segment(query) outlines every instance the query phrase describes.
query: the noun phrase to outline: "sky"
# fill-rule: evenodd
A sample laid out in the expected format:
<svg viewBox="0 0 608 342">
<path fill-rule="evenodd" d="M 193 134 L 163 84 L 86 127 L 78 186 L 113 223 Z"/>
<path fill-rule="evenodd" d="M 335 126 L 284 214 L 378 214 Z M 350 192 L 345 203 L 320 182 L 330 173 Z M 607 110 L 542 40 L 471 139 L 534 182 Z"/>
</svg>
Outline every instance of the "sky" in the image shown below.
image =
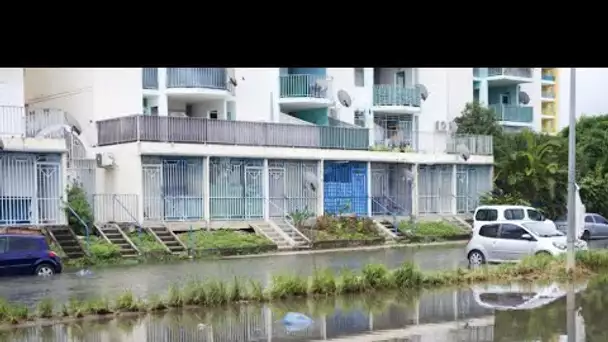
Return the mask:
<svg viewBox="0 0 608 342">
<path fill-rule="evenodd" d="M 577 118 L 583 114 L 590 115 L 608 113 L 608 68 L 576 68 L 576 108 Z M 559 109 L 560 113 L 559 118 L 559 123 L 560 129 L 568 125 L 570 77 L 570 68 L 560 68 L 559 79 Z"/>
</svg>

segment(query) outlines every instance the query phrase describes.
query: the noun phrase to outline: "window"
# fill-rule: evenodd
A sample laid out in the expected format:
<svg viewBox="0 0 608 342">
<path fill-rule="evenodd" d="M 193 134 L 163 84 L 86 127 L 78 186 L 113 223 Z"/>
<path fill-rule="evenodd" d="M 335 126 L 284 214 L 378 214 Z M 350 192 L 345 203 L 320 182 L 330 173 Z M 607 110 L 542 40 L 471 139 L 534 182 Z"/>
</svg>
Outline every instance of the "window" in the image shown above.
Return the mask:
<svg viewBox="0 0 608 342">
<path fill-rule="evenodd" d="M 209 119 L 212 119 L 217 120 L 218 118 L 218 111 L 216 110 L 212 110 L 214 111 L 209 111 Z"/>
<path fill-rule="evenodd" d="M 525 214 L 523 209 L 506 209 L 504 213 L 504 216 L 506 220 L 522 220 L 525 218 Z"/>
<path fill-rule="evenodd" d="M 490 225 L 485 225 L 480 228 L 479 235 L 485 237 L 492 238 L 496 238 L 498 235 L 499 225 L 497 224 L 494 224 Z"/>
<path fill-rule="evenodd" d="M 501 104 L 505 105 L 509 105 L 510 103 L 510 95 L 507 93 L 500 95 L 501 103 Z"/>
<path fill-rule="evenodd" d="M 603 224 L 604 224 L 608 225 L 608 221 L 606 219 L 599 215 L 593 215 L 594 218 L 596 223 Z"/>
<path fill-rule="evenodd" d="M 498 213 L 496 209 L 481 209 L 479 210 L 478 210 L 475 216 L 475 220 L 480 221 L 496 221 L 498 217 Z"/>
<path fill-rule="evenodd" d="M 354 124 L 357 126 L 361 127 L 365 127 L 365 113 L 364 111 L 356 110 L 354 114 Z"/>
<path fill-rule="evenodd" d="M 531 220 L 536 221 L 544 221 L 545 219 L 543 214 L 536 210 L 527 209 L 528 218 Z"/>
<path fill-rule="evenodd" d="M 8 248 L 10 252 L 17 251 L 33 251 L 38 250 L 38 243 L 36 239 L 24 237 L 9 237 L 9 241 Z"/>
<path fill-rule="evenodd" d="M 529 233 L 522 228 L 518 226 L 511 224 L 502 224 L 500 230 L 500 238 L 507 239 L 517 240 L 521 240 L 523 234 L 527 234 Z"/>
<path fill-rule="evenodd" d="M 6 251 L 7 239 L 6 237 L 0 237 L 0 253 L 4 253 Z"/>
<path fill-rule="evenodd" d="M 158 106 L 154 106 L 150 108 L 151 117 L 152 116 L 158 116 Z"/>
<path fill-rule="evenodd" d="M 594 221 L 591 215 L 586 215 L 585 218 L 585 222 L 588 223 L 594 223 Z"/>
<path fill-rule="evenodd" d="M 400 71 L 395 74 L 395 85 L 398 87 L 405 87 L 406 83 L 406 80 L 405 71 Z"/>
<path fill-rule="evenodd" d="M 365 85 L 365 79 L 364 68 L 354 68 L 354 72 L 355 86 L 358 87 L 364 87 Z"/>
</svg>

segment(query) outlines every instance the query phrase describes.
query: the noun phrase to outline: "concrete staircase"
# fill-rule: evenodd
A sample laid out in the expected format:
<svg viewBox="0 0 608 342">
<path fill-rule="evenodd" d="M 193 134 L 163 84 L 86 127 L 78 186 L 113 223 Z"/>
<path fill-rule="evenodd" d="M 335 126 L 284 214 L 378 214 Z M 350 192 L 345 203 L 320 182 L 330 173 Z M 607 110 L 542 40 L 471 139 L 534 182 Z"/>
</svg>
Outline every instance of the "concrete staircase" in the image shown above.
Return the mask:
<svg viewBox="0 0 608 342">
<path fill-rule="evenodd" d="M 69 226 L 65 225 L 57 225 L 55 226 L 51 226 L 45 227 L 48 235 L 54 243 L 56 243 L 63 251 L 67 258 L 72 259 L 85 257 L 86 253 L 84 249 L 77 236 Z"/>
<path fill-rule="evenodd" d="M 379 223 L 392 233 L 398 238 L 400 238 L 404 236 L 401 231 L 399 231 L 398 227 L 395 226 L 392 221 L 386 219 L 384 220 L 379 221 Z"/>
<path fill-rule="evenodd" d="M 270 223 L 275 225 L 278 229 L 285 233 L 293 242 L 295 247 L 310 247 L 310 240 L 289 222 L 284 219 L 274 218 L 276 219 L 272 219 Z"/>
<path fill-rule="evenodd" d="M 271 241 L 276 244 L 279 250 L 284 249 L 290 249 L 294 244 L 293 240 L 289 238 L 287 234 L 269 222 L 258 222 L 249 224 L 256 233 L 265 237 Z"/>
<path fill-rule="evenodd" d="M 446 216 L 448 217 L 443 217 L 443 220 L 460 228 L 467 232 L 471 232 L 472 230 L 472 225 L 470 224 L 464 219 L 458 216 Z"/>
<path fill-rule="evenodd" d="M 380 218 L 381 219 L 374 219 L 373 221 L 375 226 L 377 230 L 386 240 L 388 242 L 394 241 L 399 239 L 403 236 L 389 220 Z"/>
<path fill-rule="evenodd" d="M 120 226 L 114 223 L 106 223 L 102 224 L 96 225 L 98 231 L 102 237 L 108 242 L 115 245 L 119 246 L 120 250 L 121 256 L 126 257 L 137 257 L 140 253 L 138 249 L 121 228 Z"/>
<path fill-rule="evenodd" d="M 186 246 L 164 223 L 158 223 L 154 224 L 149 224 L 145 226 L 146 230 L 156 238 L 158 242 L 164 245 L 168 252 L 172 254 L 177 254 L 187 252 L 187 248 Z"/>
</svg>

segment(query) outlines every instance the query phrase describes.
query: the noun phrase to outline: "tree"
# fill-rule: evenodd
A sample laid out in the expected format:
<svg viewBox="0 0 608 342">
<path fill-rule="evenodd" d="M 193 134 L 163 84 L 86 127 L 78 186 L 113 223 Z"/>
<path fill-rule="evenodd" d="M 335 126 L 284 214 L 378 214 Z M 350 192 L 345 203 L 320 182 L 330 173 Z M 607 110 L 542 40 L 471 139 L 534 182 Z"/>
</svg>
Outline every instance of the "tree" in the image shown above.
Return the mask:
<svg viewBox="0 0 608 342">
<path fill-rule="evenodd" d="M 65 208 L 68 219 L 68 224 L 77 235 L 85 235 L 85 231 L 86 229 L 81 221 L 73 214 L 76 213 L 81 220 L 89 227 L 89 233 L 93 234 L 92 230 L 93 218 L 93 211 L 87 199 L 87 195 L 83 188 L 77 185 L 73 185 L 69 187 L 67 196 L 68 200 L 66 208 Z"/>
<path fill-rule="evenodd" d="M 498 124 L 494 110 L 483 106 L 477 101 L 471 103 L 467 103 L 464 109 L 461 113 L 461 115 L 454 120 L 458 126 L 457 133 L 462 134 L 470 134 L 485 135 L 500 136 L 503 132 L 502 127 Z"/>
</svg>

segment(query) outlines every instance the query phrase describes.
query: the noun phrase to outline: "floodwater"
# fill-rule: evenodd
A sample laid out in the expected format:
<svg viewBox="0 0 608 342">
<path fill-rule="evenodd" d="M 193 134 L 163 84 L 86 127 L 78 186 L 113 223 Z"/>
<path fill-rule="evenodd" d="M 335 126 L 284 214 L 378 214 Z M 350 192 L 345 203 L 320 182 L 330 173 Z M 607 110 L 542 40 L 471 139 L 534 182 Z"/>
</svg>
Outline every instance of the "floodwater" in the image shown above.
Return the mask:
<svg viewBox="0 0 608 342">
<path fill-rule="evenodd" d="M 277 275 L 296 272 L 301 275 L 311 275 L 315 269 L 331 268 L 336 271 L 346 268 L 357 270 L 370 263 L 381 263 L 390 268 L 395 268 L 407 260 L 414 263 L 423 270 L 441 270 L 468 266 L 463 247 L 434 246 L 427 248 L 416 248 L 406 247 L 369 250 L 357 250 L 321 253 L 267 256 L 191 261 L 166 264 L 154 264 L 99 268 L 93 270 L 93 275 L 88 277 L 77 276 L 76 270 L 66 270 L 66 273 L 47 278 L 30 277 L 0 278 L 0 296 L 12 302 L 18 302 L 31 305 L 46 297 L 51 297 L 58 302 L 66 302 L 72 297 L 80 299 L 106 297 L 115 297 L 126 289 L 131 289 L 136 295 L 163 294 L 172 284 L 185 282 L 190 279 L 217 279 L 230 280 L 235 277 L 259 280 L 265 283 L 271 279 L 272 275 Z M 608 239 L 590 243 L 590 248 L 607 248 Z"/>
<path fill-rule="evenodd" d="M 251 342 L 272 341 L 277 342 L 298 341 L 377 342 L 476 342 L 571 341 L 608 341 L 608 316 L 604 314 L 608 303 L 608 276 L 582 284 L 536 284 L 484 285 L 467 289 L 434 291 L 420 294 L 409 293 L 377 293 L 372 296 L 366 295 L 252 305 L 243 305 L 226 308 L 182 310 L 155 315 L 143 315 L 139 317 L 121 317 L 104 321 L 90 321 L 44 327 L 23 328 L 0 333 L 0 341 L 23 342 L 53 341 L 58 342 L 76 341 L 81 342 L 105 341 L 112 342 L 142 341 L 159 342 Z M 301 313 L 310 317 L 311 321 L 304 319 L 298 323 L 286 324 L 284 319 L 289 312 Z"/>
<path fill-rule="evenodd" d="M 415 262 L 421 269 L 432 270 L 454 268 L 467 265 L 463 247 L 443 247 L 435 246 L 431 248 L 390 248 L 371 250 L 358 250 L 309 254 L 301 254 L 190 261 L 166 264 L 150 264 L 93 269 L 93 275 L 86 277 L 78 276 L 75 270 L 68 270 L 64 273 L 49 278 L 31 277 L 32 276 L 0 279 L 0 296 L 10 301 L 31 305 L 46 297 L 51 297 L 60 302 L 66 302 L 71 297 L 81 299 L 97 297 L 115 297 L 126 289 L 130 289 L 138 295 L 145 296 L 152 293 L 159 294 L 165 293 L 171 284 L 183 283 L 190 279 L 215 279 L 232 280 L 235 276 L 259 280 L 265 283 L 271 279 L 272 275 L 277 275 L 296 272 L 301 275 L 312 275 L 315 269 L 330 268 L 337 271 L 345 268 L 357 270 L 370 263 L 381 263 L 390 268 L 396 268 L 405 261 Z"/>
</svg>

